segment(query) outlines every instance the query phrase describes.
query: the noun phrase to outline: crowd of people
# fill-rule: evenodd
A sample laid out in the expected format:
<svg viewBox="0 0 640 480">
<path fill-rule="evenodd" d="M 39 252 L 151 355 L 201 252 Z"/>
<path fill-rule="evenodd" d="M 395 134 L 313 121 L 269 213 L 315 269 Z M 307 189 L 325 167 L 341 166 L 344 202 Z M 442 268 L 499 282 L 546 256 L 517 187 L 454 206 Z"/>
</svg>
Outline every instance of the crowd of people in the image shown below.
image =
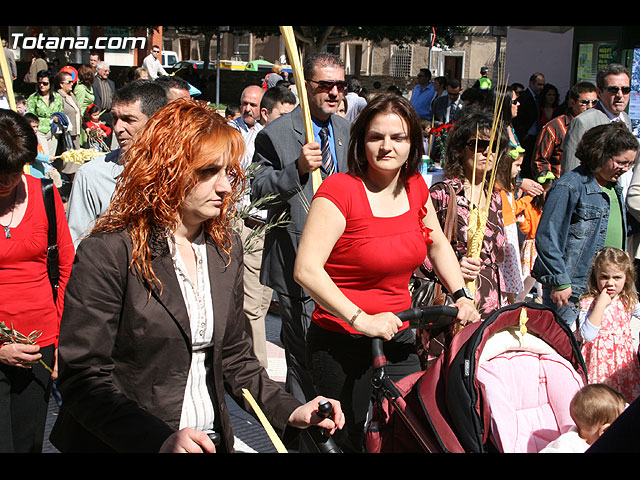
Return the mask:
<svg viewBox="0 0 640 480">
<path fill-rule="evenodd" d="M 640 175 L 634 167 L 639 147 L 627 114 L 631 75 L 622 65 L 610 65 L 598 72 L 595 83 L 577 82 L 560 104 L 560 93 L 540 72 L 532 75 L 527 86 L 491 84 L 486 68 L 474 86 L 463 90 L 459 80 L 433 76 L 423 68 L 411 93 L 394 89 L 369 95 L 355 77 L 347 81 L 341 57 L 326 52 L 305 57 L 303 69 L 310 118 L 305 118 L 294 81 L 274 71 L 263 84 L 249 85 L 223 115 L 196 98 L 189 82 L 161 70 L 155 45 L 144 61 L 140 77 L 116 89 L 104 60 L 54 74 L 46 67 L 33 72 L 35 91 L 18 110 L 0 109 L 0 297 L 0 396 L 0 451 L 41 452 L 50 389 L 60 394 L 61 409 L 50 441 L 62 452 L 232 452 L 234 442 L 224 392 L 251 412 L 250 392 L 290 449 L 315 452 L 308 428 L 326 428 L 344 452 L 361 452 L 372 393 L 371 339 L 384 338 L 390 378 L 399 379 L 422 369 L 414 330 L 394 314 L 413 305 L 408 281 L 418 268 L 431 273 L 451 296 L 460 326 L 483 321 L 504 306 L 523 301 L 542 302 L 575 332 L 588 372 L 589 385 L 603 386 L 610 395 L 584 390 L 572 403 L 576 426 L 568 440 L 559 439 L 548 451 L 568 445 L 586 450 L 621 412 L 620 399 L 630 405 L 640 393 L 638 279 L 640 222 Z M 265 321 L 271 305 L 277 305 L 287 368 L 284 389 L 267 376 Z M 444 180 L 428 185 L 423 174 L 423 156 L 434 155 L 444 171 Z M 93 147 L 101 153 L 84 164 L 63 161 L 60 151 Z M 618 402 L 604 421 L 585 419 L 587 402 Z M 482 210 L 487 211 L 478 255 L 469 248 Z M 53 182 L 54 258 L 46 187 Z M 450 205 L 457 211 L 452 239 L 444 234 Z M 325 419 L 318 406 L 328 399 L 334 413 Z"/>
</svg>

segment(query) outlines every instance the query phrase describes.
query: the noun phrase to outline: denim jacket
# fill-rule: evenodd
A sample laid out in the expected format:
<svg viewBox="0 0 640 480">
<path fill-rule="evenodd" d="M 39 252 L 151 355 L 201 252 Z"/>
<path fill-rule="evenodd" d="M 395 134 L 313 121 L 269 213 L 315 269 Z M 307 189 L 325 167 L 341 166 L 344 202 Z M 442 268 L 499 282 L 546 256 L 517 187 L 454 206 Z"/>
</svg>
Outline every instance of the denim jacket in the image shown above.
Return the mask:
<svg viewBox="0 0 640 480">
<path fill-rule="evenodd" d="M 595 255 L 605 244 L 610 208 L 608 195 L 603 191 L 593 175 L 585 172 L 582 165 L 560 177 L 548 193 L 536 236 L 537 258 L 531 275 L 541 283 L 551 287 L 563 285 L 571 285 L 573 295 L 579 295 L 585 291 L 587 280 Z M 617 182 L 615 188 L 621 208 L 623 232 L 626 232 L 627 220 L 621 185 Z M 623 234 L 624 243 L 627 236 Z"/>
</svg>

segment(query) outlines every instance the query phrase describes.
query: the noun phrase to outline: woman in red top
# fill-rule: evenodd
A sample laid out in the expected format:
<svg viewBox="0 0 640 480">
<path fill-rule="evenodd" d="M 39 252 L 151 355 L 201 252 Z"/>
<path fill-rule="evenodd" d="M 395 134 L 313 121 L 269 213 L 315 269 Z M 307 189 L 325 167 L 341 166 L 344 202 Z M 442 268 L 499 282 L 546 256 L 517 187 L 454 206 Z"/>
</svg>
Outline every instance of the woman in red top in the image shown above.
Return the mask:
<svg viewBox="0 0 640 480">
<path fill-rule="evenodd" d="M 307 336 L 307 345 L 316 392 L 329 392 L 341 402 L 346 419 L 345 428 L 334 437 L 343 451 L 362 452 L 364 424 L 371 395 L 371 337 L 380 337 L 386 340 L 385 347 L 389 375 L 396 380 L 420 369 L 413 331 L 393 313 L 408 309 L 411 303 L 408 285 L 412 273 L 428 255 L 445 287 L 457 297 L 458 320 L 463 323 L 480 320 L 473 303 L 465 294 L 464 282 L 457 259 L 439 224 L 432 207 L 428 189 L 419 171 L 423 149 L 419 119 L 408 101 L 394 93 L 376 96 L 360 114 L 352 129 L 348 160 L 350 172 L 334 174 L 323 181 L 312 202 L 298 251 L 294 274 L 297 282 L 307 290 L 317 304 Z"/>
<path fill-rule="evenodd" d="M 9 110 L 0 110 L 0 226 L 0 322 L 26 336 L 35 331 L 42 331 L 35 346 L 0 340 L 0 452 L 40 452 L 42 447 L 51 379 L 55 377 L 42 363 L 51 368 L 55 366 L 57 342 L 66 284 L 69 277 L 74 256 L 74 250 L 60 197 L 55 188 L 54 193 L 56 211 L 60 277 L 56 302 L 47 272 L 47 241 L 48 223 L 43 198 L 41 180 L 22 173 L 24 165 L 35 160 L 38 150 L 37 137 L 29 124 L 21 115 Z"/>
</svg>

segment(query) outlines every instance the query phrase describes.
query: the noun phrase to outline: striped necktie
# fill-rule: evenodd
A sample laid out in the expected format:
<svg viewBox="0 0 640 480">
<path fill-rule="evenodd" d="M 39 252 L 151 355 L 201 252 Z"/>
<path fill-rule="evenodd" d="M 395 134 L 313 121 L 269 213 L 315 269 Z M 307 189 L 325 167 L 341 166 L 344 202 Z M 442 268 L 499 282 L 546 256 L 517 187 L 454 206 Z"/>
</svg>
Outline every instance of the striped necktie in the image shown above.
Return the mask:
<svg viewBox="0 0 640 480">
<path fill-rule="evenodd" d="M 335 168 L 329 144 L 329 134 L 328 127 L 324 126 L 320 131 L 321 144 L 322 156 L 322 170 L 328 175 L 335 173 Z"/>
<path fill-rule="evenodd" d="M 448 123 L 455 121 L 455 119 L 457 111 L 457 106 L 455 102 L 452 102 L 449 108 Z"/>
</svg>

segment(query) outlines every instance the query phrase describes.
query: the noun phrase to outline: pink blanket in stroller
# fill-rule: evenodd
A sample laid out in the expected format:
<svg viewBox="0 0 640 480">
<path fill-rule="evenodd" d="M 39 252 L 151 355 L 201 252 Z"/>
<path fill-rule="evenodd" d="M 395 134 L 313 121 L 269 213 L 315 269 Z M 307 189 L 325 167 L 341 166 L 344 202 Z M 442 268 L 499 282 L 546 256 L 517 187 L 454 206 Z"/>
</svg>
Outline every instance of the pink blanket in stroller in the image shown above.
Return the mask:
<svg viewBox="0 0 640 480">
<path fill-rule="evenodd" d="M 527 350 L 511 350 L 500 345 L 494 348 L 493 354 L 485 351 L 485 360 L 480 362 L 476 379 L 484 385 L 486 397 L 491 413 L 491 439 L 495 446 L 504 453 L 536 453 L 569 429 L 574 424 L 569 414 L 569 403 L 573 396 L 583 385 L 583 381 L 568 361 L 554 351 L 544 342 L 534 339 L 535 347 Z"/>
</svg>

